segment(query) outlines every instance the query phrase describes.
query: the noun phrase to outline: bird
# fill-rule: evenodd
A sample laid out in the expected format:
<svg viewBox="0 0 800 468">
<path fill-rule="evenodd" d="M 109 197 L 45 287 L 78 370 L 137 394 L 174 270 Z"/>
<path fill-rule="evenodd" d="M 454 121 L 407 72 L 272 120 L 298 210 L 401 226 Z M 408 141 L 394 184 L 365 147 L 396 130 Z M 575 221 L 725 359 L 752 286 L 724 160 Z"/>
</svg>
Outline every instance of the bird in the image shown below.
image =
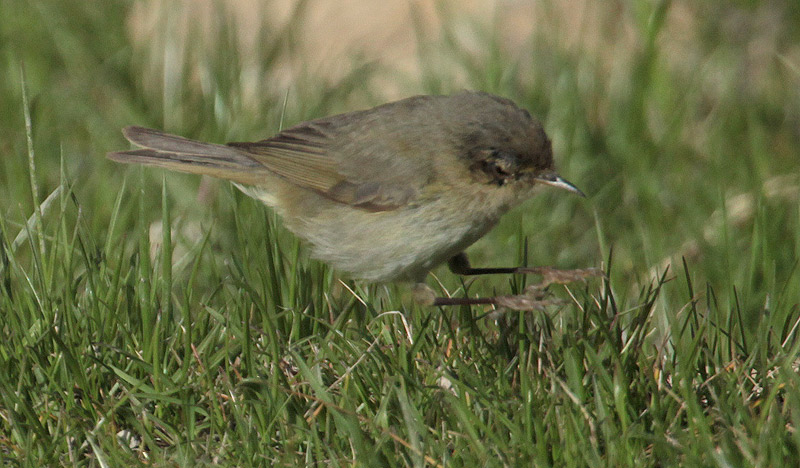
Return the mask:
<svg viewBox="0 0 800 468">
<path fill-rule="evenodd" d="M 107 157 L 120 163 L 145 165 L 226 179 L 248 195 L 271 207 L 283 218 L 285 226 L 309 246 L 311 255 L 354 279 L 380 283 L 392 281 L 411 282 L 417 302 L 426 305 L 492 304 L 515 309 L 537 308 L 544 304 L 539 296 L 524 295 L 483 298 L 437 297 L 424 281 L 431 269 L 446 262 L 454 273 L 464 275 L 516 273 L 545 275 L 545 283 L 569 282 L 600 274 L 597 269 L 559 270 L 547 267 L 472 268 L 464 250 L 493 228 L 504 214 L 547 186 L 586 196 L 555 171 L 551 142 L 539 120 L 511 100 L 484 92 L 466 91 L 450 95 L 419 95 L 362 110 L 306 121 L 286 129 L 269 138 L 254 142 L 206 143 L 134 125 L 123 129 L 124 137 L 140 149 L 111 152 Z"/>
</svg>

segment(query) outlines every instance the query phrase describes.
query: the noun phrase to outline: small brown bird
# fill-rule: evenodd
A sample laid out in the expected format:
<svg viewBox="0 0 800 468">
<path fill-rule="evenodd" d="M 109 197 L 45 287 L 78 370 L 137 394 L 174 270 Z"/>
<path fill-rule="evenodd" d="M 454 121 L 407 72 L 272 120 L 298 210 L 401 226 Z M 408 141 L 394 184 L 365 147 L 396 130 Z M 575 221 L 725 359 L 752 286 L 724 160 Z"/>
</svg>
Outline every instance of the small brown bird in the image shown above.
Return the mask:
<svg viewBox="0 0 800 468">
<path fill-rule="evenodd" d="M 597 274 L 596 269 L 562 271 L 545 268 L 471 268 L 463 251 L 489 231 L 508 210 L 530 197 L 541 184 L 584 195 L 555 172 L 550 141 L 538 120 L 509 100 L 482 92 L 464 92 L 449 96 L 417 96 L 365 110 L 300 123 L 262 142 L 217 144 L 199 142 L 140 127 L 127 127 L 123 131 L 126 138 L 143 149 L 109 153 L 108 158 L 123 163 L 135 163 L 228 179 L 247 194 L 274 208 L 283 218 L 287 227 L 311 246 L 313 256 L 356 278 L 377 282 L 399 280 L 415 282 L 415 299 L 428 305 L 495 304 L 521 309 L 540 306 L 538 299 L 527 296 L 503 296 L 488 298 L 437 298 L 423 282 L 430 269 L 446 261 L 456 274 L 519 273 L 543 274 L 546 282 L 567 282 Z"/>
</svg>

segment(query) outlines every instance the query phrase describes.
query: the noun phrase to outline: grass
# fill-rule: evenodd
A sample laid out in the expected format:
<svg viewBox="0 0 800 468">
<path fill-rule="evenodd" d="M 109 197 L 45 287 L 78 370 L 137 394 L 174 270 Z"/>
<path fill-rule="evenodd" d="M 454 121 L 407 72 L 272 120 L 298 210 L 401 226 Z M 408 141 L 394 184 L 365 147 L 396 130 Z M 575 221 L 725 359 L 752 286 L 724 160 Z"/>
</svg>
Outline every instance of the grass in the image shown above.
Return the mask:
<svg viewBox="0 0 800 468">
<path fill-rule="evenodd" d="M 691 40 L 673 35 L 688 4 L 677 2 L 625 2 L 605 14 L 596 42 L 585 23 L 586 47 L 566 46 L 568 27 L 554 2 L 543 9 L 542 26 L 519 51 L 508 50 L 502 40 L 502 17 L 479 22 L 442 7 L 443 29 L 431 39 L 418 18 L 420 76 L 411 81 L 408 93 L 482 89 L 509 96 L 541 118 L 554 141 L 560 171 L 590 195 L 588 201 L 547 192 L 506 216 L 499 227 L 470 250 L 474 265 L 529 263 L 573 267 L 603 265 L 610 279 L 552 289 L 569 304 L 544 311 L 489 314 L 483 308 L 417 308 L 404 285 L 370 285 L 349 281 L 310 258 L 272 212 L 223 183 L 141 168 L 125 169 L 102 158 L 107 151 L 125 147 L 118 128 L 130 124 L 148 125 L 213 142 L 261 138 L 286 124 L 383 101 L 377 82 L 395 71 L 354 58 L 349 73 L 332 83 L 298 64 L 291 90 L 274 86 L 269 78 L 298 53 L 295 42 L 308 5 L 301 1 L 285 27 L 262 27 L 252 50 L 238 43 L 235 20 L 222 9 L 205 29 L 192 27 L 183 39 L 164 16 L 143 42 L 133 42 L 126 25 L 133 6 L 126 2 L 105 2 L 101 12 L 74 2 L 0 0 L 0 9 L 16 13 L 0 16 L 0 270 L 0 458 L 9 466 L 288 466 L 796 466 L 800 460 L 800 381 L 798 363 L 800 313 L 798 175 L 800 112 L 797 12 L 793 7 L 758 2 L 733 8 L 717 1 L 690 10 Z M 442 268 L 429 283 L 458 295 L 520 290 L 526 278 L 497 278 L 463 282 Z M 476 51 L 461 43 L 464 29 L 487 46 Z M 775 53 L 752 57 L 752 46 L 766 42 Z M 769 20 L 776 39 L 755 26 Z M 685 55 L 671 52 L 679 38 Z"/>
</svg>

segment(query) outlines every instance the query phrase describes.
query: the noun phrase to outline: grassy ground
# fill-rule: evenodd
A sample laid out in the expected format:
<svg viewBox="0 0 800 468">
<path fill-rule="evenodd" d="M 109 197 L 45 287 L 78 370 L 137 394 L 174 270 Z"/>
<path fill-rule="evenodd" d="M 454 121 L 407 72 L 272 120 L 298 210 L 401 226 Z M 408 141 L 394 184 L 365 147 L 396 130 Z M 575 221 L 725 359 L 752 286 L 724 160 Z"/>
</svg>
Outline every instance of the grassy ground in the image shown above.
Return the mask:
<svg viewBox="0 0 800 468">
<path fill-rule="evenodd" d="M 463 20 L 443 7 L 444 29 L 433 39 L 419 29 L 419 77 L 399 76 L 389 67 L 353 58 L 347 72 L 332 82 L 299 65 L 290 90 L 276 86 L 270 78 L 296 56 L 296 32 L 308 5 L 302 2 L 285 28 L 263 27 L 255 48 L 242 52 L 231 17 L 221 11 L 210 24 L 183 37 L 172 33 L 168 11 L 145 41 L 133 42 L 126 26 L 132 4 L 0 0 L 0 40 L 0 387 L 0 459 L 9 466 L 174 466 L 193 465 L 260 466 L 797 466 L 800 462 L 800 380 L 798 365 L 800 312 L 798 174 L 800 147 L 800 11 L 780 2 L 703 3 L 621 1 L 608 11 L 594 48 L 568 46 L 555 9 L 520 50 L 507 50 L 499 36 L 500 21 Z M 408 80 L 408 93 L 448 92 L 465 86 L 509 96 L 541 118 L 553 139 L 561 172 L 590 195 L 588 200 L 547 192 L 506 216 L 501 226 L 470 250 L 475 265 L 540 264 L 567 268 L 603 265 L 611 278 L 551 290 L 570 304 L 538 312 L 488 314 L 481 308 L 426 309 L 414 306 L 404 285 L 368 285 L 350 281 L 309 258 L 272 213 L 222 182 L 115 165 L 102 157 L 107 151 L 126 147 L 118 129 L 127 124 L 148 125 L 200 139 L 222 141 L 264 138 L 285 124 L 383 101 L 379 81 Z M 456 295 L 514 291 L 523 288 L 526 278 L 462 281 L 440 268 L 429 283 Z M 483 47 L 467 48 L 458 37 L 470 30 Z M 682 17 L 689 17 L 690 34 L 679 34 Z"/>
</svg>

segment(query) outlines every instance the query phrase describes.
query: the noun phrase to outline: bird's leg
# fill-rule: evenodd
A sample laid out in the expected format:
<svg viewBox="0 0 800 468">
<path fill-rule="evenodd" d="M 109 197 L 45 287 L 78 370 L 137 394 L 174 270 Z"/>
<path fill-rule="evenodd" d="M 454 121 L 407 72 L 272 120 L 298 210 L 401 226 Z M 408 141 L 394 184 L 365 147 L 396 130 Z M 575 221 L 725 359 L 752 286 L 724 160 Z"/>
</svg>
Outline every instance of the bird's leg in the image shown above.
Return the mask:
<svg viewBox="0 0 800 468">
<path fill-rule="evenodd" d="M 585 279 L 590 277 L 603 276 L 602 270 L 598 268 L 577 269 L 569 270 L 561 270 L 548 267 L 512 267 L 490 268 L 475 268 L 471 266 L 466 254 L 462 252 L 451 258 L 448 262 L 448 266 L 453 273 L 466 276 L 470 276 L 492 274 L 526 274 L 541 275 L 544 279 L 536 286 L 543 288 L 551 284 L 566 284 Z"/>
<path fill-rule="evenodd" d="M 434 291 L 424 283 L 417 283 L 414 287 L 414 297 L 417 302 L 423 305 L 434 306 L 464 305 L 494 305 L 514 310 L 525 310 L 542 309 L 550 305 L 562 304 L 564 302 L 557 299 L 545 299 L 544 289 L 551 284 L 566 284 L 595 276 L 603 276 L 602 270 L 596 268 L 569 270 L 560 270 L 548 267 L 472 268 L 466 255 L 462 252 L 451 258 L 448 263 L 451 271 L 457 274 L 468 276 L 488 274 L 537 274 L 543 277 L 542 282 L 528 286 L 523 294 L 475 298 L 465 297 L 461 298 L 437 297 Z"/>
<path fill-rule="evenodd" d="M 493 305 L 514 310 L 526 310 L 543 309 L 547 306 L 561 304 L 564 302 L 556 299 L 544 299 L 543 290 L 534 285 L 526 288 L 526 294 L 518 295 L 507 295 L 478 298 L 463 297 L 459 298 L 453 297 L 437 297 L 434 291 L 424 283 L 416 283 L 413 288 L 414 299 L 417 303 L 427 306 L 479 305 Z"/>
</svg>

